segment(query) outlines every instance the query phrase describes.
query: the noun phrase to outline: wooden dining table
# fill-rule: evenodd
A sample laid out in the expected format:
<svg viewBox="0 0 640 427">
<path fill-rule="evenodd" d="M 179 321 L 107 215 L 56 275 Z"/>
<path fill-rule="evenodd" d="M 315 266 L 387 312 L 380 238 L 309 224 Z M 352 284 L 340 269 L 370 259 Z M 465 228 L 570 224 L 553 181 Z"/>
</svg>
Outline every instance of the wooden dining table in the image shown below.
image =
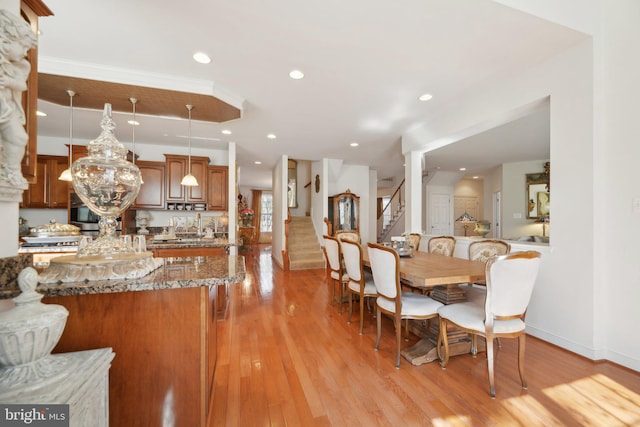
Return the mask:
<svg viewBox="0 0 640 427">
<path fill-rule="evenodd" d="M 399 257 L 399 274 L 402 283 L 412 287 L 431 292 L 433 298 L 445 304 L 465 301 L 464 291 L 459 288 L 459 284 L 466 283 L 477 283 L 485 280 L 485 264 L 481 262 L 437 254 L 415 251 L 411 257 Z M 414 346 L 402 350 L 401 354 L 415 366 L 438 359 L 435 344 L 436 337 L 432 332 L 431 336 L 422 337 Z M 460 354 L 468 352 L 470 347 L 470 340 L 460 340 L 460 334 L 448 334 L 451 354 Z M 370 267 L 367 247 L 363 247 L 363 265 Z M 431 331 L 437 331 L 437 325 L 432 325 Z"/>
</svg>

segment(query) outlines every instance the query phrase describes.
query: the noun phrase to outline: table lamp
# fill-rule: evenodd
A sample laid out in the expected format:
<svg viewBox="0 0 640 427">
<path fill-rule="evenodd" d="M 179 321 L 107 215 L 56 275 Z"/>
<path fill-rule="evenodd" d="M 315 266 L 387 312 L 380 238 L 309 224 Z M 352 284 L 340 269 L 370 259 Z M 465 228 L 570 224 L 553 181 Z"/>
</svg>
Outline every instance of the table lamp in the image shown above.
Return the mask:
<svg viewBox="0 0 640 427">
<path fill-rule="evenodd" d="M 462 224 L 464 228 L 464 236 L 467 236 L 467 229 L 469 225 L 474 224 L 478 221 L 466 212 L 456 219 L 456 222 L 458 222 Z"/>
</svg>

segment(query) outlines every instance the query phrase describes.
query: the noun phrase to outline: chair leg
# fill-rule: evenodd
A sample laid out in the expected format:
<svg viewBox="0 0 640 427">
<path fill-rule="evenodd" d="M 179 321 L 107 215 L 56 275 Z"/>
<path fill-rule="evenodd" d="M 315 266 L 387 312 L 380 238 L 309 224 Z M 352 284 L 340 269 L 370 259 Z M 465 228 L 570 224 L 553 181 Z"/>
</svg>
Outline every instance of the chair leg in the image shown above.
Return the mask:
<svg viewBox="0 0 640 427">
<path fill-rule="evenodd" d="M 436 349 L 440 362 L 442 368 L 446 368 L 449 358 L 449 350 L 447 333 L 446 331 L 447 327 L 447 323 L 446 319 L 440 318 L 439 323 L 439 331 Z M 444 354 L 442 354 L 441 346 L 444 345 Z"/>
<path fill-rule="evenodd" d="M 396 337 L 396 368 L 400 368 L 400 355 L 401 337 L 402 319 L 398 316 L 397 316 L 394 321 Z"/>
<path fill-rule="evenodd" d="M 477 335 L 475 334 L 471 334 L 471 353 L 473 357 L 476 357 L 478 352 L 477 347 Z"/>
<path fill-rule="evenodd" d="M 381 336 L 381 312 L 379 308 L 376 309 L 377 319 L 377 337 L 374 349 L 377 351 L 379 347 Z"/>
<path fill-rule="evenodd" d="M 405 336 L 404 340 L 407 341 L 409 341 L 409 319 L 405 319 Z"/>
<path fill-rule="evenodd" d="M 339 285 L 339 312 L 340 314 L 343 312 L 344 292 L 345 288 L 344 283 L 340 280 L 338 281 Z"/>
<path fill-rule="evenodd" d="M 349 325 L 351 322 L 352 315 L 353 307 L 352 309 L 353 303 L 353 294 L 348 288 L 347 291 L 349 303 L 349 310 L 347 322 Z"/>
<path fill-rule="evenodd" d="M 363 294 L 360 294 L 360 302 L 359 300 L 360 306 L 360 335 L 363 335 L 363 331 L 364 313 L 364 300 L 365 298 Z"/>
<path fill-rule="evenodd" d="M 493 350 L 494 342 L 494 338 L 492 334 L 487 334 L 485 338 L 486 344 L 487 361 L 488 367 L 488 371 L 490 386 L 490 394 L 493 399 L 496 395 L 495 390 L 494 363 L 494 348 Z"/>
<path fill-rule="evenodd" d="M 523 390 L 528 388 L 527 383 L 525 377 L 524 368 L 524 364 L 525 344 L 526 336 L 524 332 L 518 337 L 518 359 L 519 373 L 522 386 Z"/>
</svg>

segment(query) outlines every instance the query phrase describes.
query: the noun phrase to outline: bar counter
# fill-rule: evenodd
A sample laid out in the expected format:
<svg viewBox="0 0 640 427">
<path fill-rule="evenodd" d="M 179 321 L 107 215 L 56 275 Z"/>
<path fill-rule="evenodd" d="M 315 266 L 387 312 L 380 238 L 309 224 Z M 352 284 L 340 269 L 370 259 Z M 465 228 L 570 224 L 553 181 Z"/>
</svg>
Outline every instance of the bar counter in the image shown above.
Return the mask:
<svg viewBox="0 0 640 427">
<path fill-rule="evenodd" d="M 92 281 L 75 283 L 39 284 L 37 290 L 45 295 L 42 302 L 46 304 L 58 304 L 67 308 L 69 314 L 63 334 L 53 353 L 62 353 L 111 347 L 115 353 L 109 374 L 109 420 L 111 426 L 204 426 L 212 423 L 213 381 L 217 357 L 217 321 L 225 314 L 227 289 L 231 285 L 242 281 L 245 276 L 244 256 L 200 256 L 162 259 L 162 266 L 141 279 Z"/>
</svg>

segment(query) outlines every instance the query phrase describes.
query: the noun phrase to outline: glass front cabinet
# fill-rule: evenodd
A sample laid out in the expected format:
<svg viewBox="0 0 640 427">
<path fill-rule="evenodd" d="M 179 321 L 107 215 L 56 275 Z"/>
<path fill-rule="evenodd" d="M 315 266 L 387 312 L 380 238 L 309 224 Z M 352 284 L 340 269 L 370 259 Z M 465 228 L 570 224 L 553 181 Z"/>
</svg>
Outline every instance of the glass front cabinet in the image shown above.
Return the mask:
<svg viewBox="0 0 640 427">
<path fill-rule="evenodd" d="M 328 219 L 332 227 L 331 235 L 341 231 L 349 231 L 359 233 L 359 197 L 348 190 L 346 192 L 332 196 L 328 198 Z"/>
</svg>

